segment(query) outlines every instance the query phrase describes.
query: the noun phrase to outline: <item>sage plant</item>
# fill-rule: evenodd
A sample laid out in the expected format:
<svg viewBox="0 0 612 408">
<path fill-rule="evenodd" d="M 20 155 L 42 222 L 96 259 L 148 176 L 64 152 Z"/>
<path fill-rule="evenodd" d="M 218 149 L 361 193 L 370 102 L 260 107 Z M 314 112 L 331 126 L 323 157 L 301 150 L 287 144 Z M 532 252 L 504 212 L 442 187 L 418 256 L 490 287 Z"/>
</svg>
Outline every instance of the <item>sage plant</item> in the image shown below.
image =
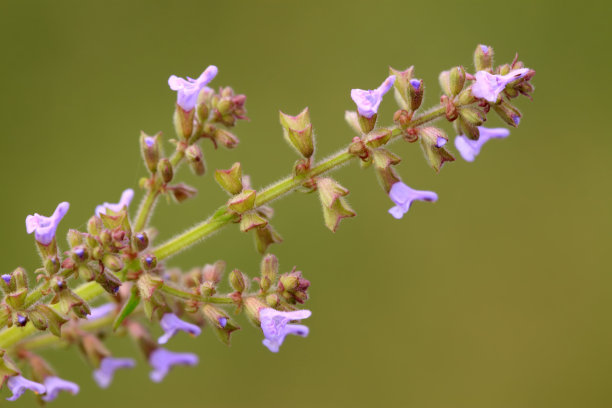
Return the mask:
<svg viewBox="0 0 612 408">
<path fill-rule="evenodd" d="M 15 400 L 27 391 L 35 392 L 42 401 L 53 401 L 60 392 L 76 394 L 80 389 L 67 372 L 57 372 L 37 352 L 41 349 L 59 345 L 74 346 L 91 366 L 93 379 L 102 387 L 110 387 L 115 371 L 133 368 L 136 362 L 128 356 L 115 355 L 103 341 L 118 331 L 132 338 L 151 366 L 150 379 L 160 383 L 175 365 L 197 365 L 197 354 L 172 351 L 164 347 L 180 332 L 199 337 L 205 327 L 211 329 L 225 345 L 240 326 L 239 315 L 244 314 L 254 327 L 261 329 L 264 347 L 275 354 L 282 347 L 299 347 L 298 341 L 282 346 L 288 336 L 306 337 L 310 330 L 301 322 L 312 314 L 300 306 L 307 301 L 310 283 L 298 269 L 281 270 L 277 258 L 267 250 L 283 240 L 271 223 L 273 201 L 295 191 L 316 192 L 320 198 L 324 224 L 335 232 L 342 219 L 357 215 L 347 201 L 348 190 L 328 174 L 351 160 L 374 170 L 392 205 L 388 213 L 398 219 L 406 215 L 416 201 L 437 202 L 438 194 L 406 185 L 393 168 L 401 159 L 388 148 L 395 141 L 419 144 L 429 165 L 438 173 L 446 162 L 455 161 L 446 132 L 432 123 L 439 120 L 453 123 L 456 151 L 467 161 L 474 161 L 486 142 L 510 135 L 506 128 L 491 129 L 483 126 L 492 111 L 511 127 L 519 126 L 522 113 L 510 102 L 521 94 L 531 98 L 533 72 L 516 58 L 511 63 L 493 66 L 493 48 L 479 44 L 474 52 L 475 73 L 470 74 L 461 65 L 442 72 L 438 78 L 443 92 L 437 104 L 426 111 L 421 107 L 426 87 L 415 75 L 413 66 L 403 71 L 392 69 L 375 90 L 352 89 L 350 96 L 357 108 L 344 114 L 353 136 L 340 151 L 322 160 L 315 161 L 315 137 L 308 107 L 294 117 L 280 111 L 280 123 L 284 138 L 299 156 L 288 176 L 265 188 L 255 189 L 238 161 L 228 169 L 214 170 L 214 178 L 229 197 L 211 216 L 165 242 L 155 242 L 156 232 L 149 222 L 157 200 L 165 195 L 180 203 L 196 195 L 196 188 L 176 181 L 177 169 L 185 162 L 197 176 L 206 172 L 202 143 L 207 139 L 216 147 L 235 148 L 240 140 L 230 131 L 239 120 L 246 120 L 245 95 L 235 93 L 231 87 L 209 88 L 219 70 L 211 65 L 196 79 L 171 76 L 167 84 L 177 95 L 173 118 L 176 135 L 167 142 L 161 134 L 141 134 L 139 140 L 143 161 L 149 175 L 138 186 L 144 194 L 135 212 L 132 203 L 135 193 L 131 187 L 124 190 L 116 203 L 100 203 L 87 223 L 86 231 L 68 230 L 66 246 L 61 249 L 55 231 L 70 207 L 66 201 L 58 204 L 51 216 L 35 214 L 25 217 L 26 233 L 33 233 L 42 264 L 30 277 L 22 267 L 1 276 L 0 287 L 4 295 L 0 308 L 0 380 L 13 393 L 7 400 Z M 196 244 L 221 229 L 237 224 L 243 233 L 251 235 L 262 258 L 257 277 L 233 268 L 227 277 L 232 291 L 226 293 L 219 288 L 227 265 L 222 260 L 185 272 L 171 266 L 168 260 L 177 253 Z M 378 125 L 378 107 L 392 89 L 398 106 L 390 126 Z M 155 340 L 148 329 L 159 324 L 164 334 Z M 171 146 L 171 155 L 164 154 L 164 147 Z"/>
</svg>

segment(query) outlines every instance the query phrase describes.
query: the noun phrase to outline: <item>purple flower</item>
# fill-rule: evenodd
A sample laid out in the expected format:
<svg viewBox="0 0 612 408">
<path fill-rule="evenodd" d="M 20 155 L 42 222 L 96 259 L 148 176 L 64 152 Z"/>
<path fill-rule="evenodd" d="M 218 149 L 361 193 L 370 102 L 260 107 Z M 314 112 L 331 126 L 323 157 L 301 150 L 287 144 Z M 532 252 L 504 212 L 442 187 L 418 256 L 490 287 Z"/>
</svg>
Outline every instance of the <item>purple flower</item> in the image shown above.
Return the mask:
<svg viewBox="0 0 612 408">
<path fill-rule="evenodd" d="M 298 335 L 304 337 L 308 336 L 309 330 L 307 326 L 294 324 L 287 324 L 292 320 L 299 320 L 307 318 L 311 316 L 310 310 L 302 310 L 286 312 L 282 312 L 271 308 L 265 308 L 260 310 L 259 315 L 261 323 L 261 327 L 265 337 L 263 343 L 270 351 L 275 353 L 279 351 L 279 348 L 288 334 Z"/>
<path fill-rule="evenodd" d="M 178 353 L 170 351 L 160 347 L 151 353 L 149 357 L 149 363 L 153 369 L 150 374 L 150 379 L 154 382 L 161 382 L 168 373 L 172 366 L 177 365 L 186 365 L 193 366 L 198 363 L 198 356 L 192 353 Z"/>
<path fill-rule="evenodd" d="M 386 94 L 393 85 L 396 79 L 395 75 L 390 75 L 376 90 L 371 90 L 351 89 L 351 97 L 357 106 L 359 114 L 367 118 L 371 118 L 376 113 L 381 102 L 384 94 Z"/>
<path fill-rule="evenodd" d="M 133 368 L 135 365 L 135 361 L 130 358 L 120 358 L 106 357 L 101 360 L 100 365 L 98 369 L 94 371 L 93 375 L 95 380 L 101 388 L 108 388 L 112 381 L 115 371 L 122 368 Z"/>
<path fill-rule="evenodd" d="M 55 376 L 47 376 L 44 381 L 44 385 L 46 388 L 46 395 L 42 397 L 43 401 L 49 402 L 55 399 L 58 395 L 60 391 L 65 391 L 70 393 L 75 396 L 80 390 L 79 386 L 75 383 L 67 381 Z"/>
<path fill-rule="evenodd" d="M 108 303 L 91 309 L 91 313 L 87 316 L 87 320 L 91 320 L 90 321 L 99 319 L 104 317 L 116 309 L 116 305 L 113 303 Z"/>
<path fill-rule="evenodd" d="M 397 205 L 389 210 L 389 212 L 394 218 L 401 219 L 405 213 L 409 210 L 414 200 L 433 202 L 437 202 L 438 197 L 435 192 L 414 190 L 402 182 L 397 182 L 392 185 L 389 195 L 390 199 Z"/>
<path fill-rule="evenodd" d="M 112 211 L 116 213 L 120 212 L 125 207 L 129 207 L 134 195 L 134 191 L 131 189 L 127 189 L 123 191 L 123 192 L 118 203 L 105 203 L 96 207 L 95 212 L 98 217 L 101 214 L 106 214 L 107 209 Z"/>
<path fill-rule="evenodd" d="M 2 276 L 1 274 L 2 279 L 4 280 L 7 285 L 9 285 L 11 281 L 11 275 L 7 274 L 3 274 Z"/>
<path fill-rule="evenodd" d="M 26 216 L 26 229 L 28 234 L 34 232 L 36 241 L 43 245 L 48 245 L 53 241 L 58 224 L 66 214 L 70 206 L 68 202 L 62 202 L 57 207 L 55 211 L 51 217 L 47 217 L 37 214 Z"/>
<path fill-rule="evenodd" d="M 506 85 L 526 75 L 530 70 L 527 68 L 523 68 L 514 70 L 504 76 L 491 74 L 485 71 L 478 71 L 475 75 L 475 81 L 472 87 L 472 93 L 475 97 L 484 99 L 490 102 L 496 102 L 500 93 L 505 89 Z"/>
<path fill-rule="evenodd" d="M 480 135 L 478 140 L 472 140 L 463 135 L 457 136 L 455 140 L 455 146 L 465 161 L 472 162 L 479 153 L 482 147 L 488 140 L 496 138 L 506 138 L 510 133 L 509 129 L 502 128 L 494 128 L 490 129 L 483 127 L 478 127 Z"/>
<path fill-rule="evenodd" d="M 18 375 L 9 377 L 7 384 L 9 389 L 13 395 L 5 400 L 14 401 L 21 397 L 22 394 L 28 389 L 32 391 L 37 394 L 44 394 L 46 391 L 45 385 L 25 379 L 22 375 Z"/>
<path fill-rule="evenodd" d="M 198 79 L 193 79 L 188 77 L 185 79 L 173 75 L 169 78 L 168 83 L 171 89 L 178 92 L 177 95 L 177 103 L 183 110 L 188 111 L 192 110 L 195 107 L 199 93 L 208 83 L 214 79 L 218 71 L 217 66 L 211 65 L 202 73 Z"/>
<path fill-rule="evenodd" d="M 193 336 L 199 336 L 201 333 L 201 329 L 196 325 L 186 322 L 182 320 L 172 313 L 165 313 L 160 322 L 160 325 L 164 331 L 164 335 L 161 336 L 158 340 L 158 344 L 165 344 L 179 331 L 183 331 L 188 333 Z"/>
</svg>

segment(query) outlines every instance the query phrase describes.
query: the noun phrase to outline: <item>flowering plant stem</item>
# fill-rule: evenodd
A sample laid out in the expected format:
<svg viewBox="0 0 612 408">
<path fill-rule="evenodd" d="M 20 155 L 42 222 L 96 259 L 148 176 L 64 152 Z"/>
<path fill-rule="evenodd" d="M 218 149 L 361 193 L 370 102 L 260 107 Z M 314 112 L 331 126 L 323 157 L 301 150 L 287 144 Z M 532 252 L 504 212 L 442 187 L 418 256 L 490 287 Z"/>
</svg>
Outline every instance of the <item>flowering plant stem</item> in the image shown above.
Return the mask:
<svg viewBox="0 0 612 408">
<path fill-rule="evenodd" d="M 225 206 L 218 209 L 212 216 L 183 233 L 156 247 L 153 251 L 154 255 L 160 260 L 168 258 L 204 239 L 236 220 L 237 216 L 229 212 Z M 310 170 L 299 176 L 289 176 L 262 190 L 256 196 L 255 206 L 262 206 L 293 191 L 309 179 L 336 169 L 356 157 L 344 148 L 311 168 Z M 161 191 L 162 183 L 158 177 L 150 187 L 140 207 L 134 223 L 134 231 L 140 231 L 145 227 L 150 214 Z M 29 322 L 25 327 L 12 327 L 0 332 L 0 349 L 7 349 L 35 333 L 37 329 Z M 169 295 L 184 299 L 195 299 L 210 303 L 232 303 L 232 299 L 220 297 L 200 297 L 164 284 L 159 290 Z M 85 301 L 91 301 L 106 292 L 96 281 L 84 283 L 73 291 Z M 445 107 L 438 107 L 415 118 L 408 123 L 408 127 L 415 127 L 435 120 L 445 115 Z M 28 295 L 26 304 L 32 304 L 45 296 L 46 282 Z M 179 147 L 170 159 L 173 166 L 177 166 L 184 157 L 184 150 Z M 126 269 L 119 274 L 122 278 L 128 270 L 137 270 L 141 267 L 137 259 L 126 265 Z M 398 139 L 403 133 L 402 129 L 395 127 L 392 131 L 390 141 Z M 59 305 L 52 305 L 57 310 Z M 108 324 L 113 323 L 111 318 Z"/>
</svg>

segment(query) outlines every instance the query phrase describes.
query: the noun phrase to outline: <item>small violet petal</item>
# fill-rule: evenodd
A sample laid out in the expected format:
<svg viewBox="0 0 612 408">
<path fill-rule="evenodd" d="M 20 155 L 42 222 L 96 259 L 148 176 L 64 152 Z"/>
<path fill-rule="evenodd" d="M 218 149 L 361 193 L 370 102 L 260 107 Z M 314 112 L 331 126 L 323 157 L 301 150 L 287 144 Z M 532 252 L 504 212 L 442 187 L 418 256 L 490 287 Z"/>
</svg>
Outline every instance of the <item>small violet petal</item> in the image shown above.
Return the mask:
<svg viewBox="0 0 612 408">
<path fill-rule="evenodd" d="M 47 391 L 44 385 L 27 379 L 20 375 L 8 377 L 7 385 L 9 389 L 13 395 L 5 399 L 9 401 L 14 401 L 21 397 L 26 390 L 30 390 L 37 394 L 43 394 Z"/>
<path fill-rule="evenodd" d="M 160 325 L 164 331 L 164 335 L 161 336 L 158 340 L 158 344 L 165 344 L 175 335 L 180 331 L 186 332 L 193 336 L 199 336 L 201 333 L 201 329 L 197 325 L 186 322 L 182 320 L 172 313 L 166 313 L 160 321 Z"/>
<path fill-rule="evenodd" d="M 45 246 L 50 244 L 55 237 L 56 230 L 60 222 L 67 212 L 70 206 L 68 202 L 62 202 L 57 207 L 54 213 L 51 217 L 47 217 L 37 214 L 26 216 L 26 230 L 29 235 L 34 231 L 36 241 Z"/>
<path fill-rule="evenodd" d="M 4 274 L 1 276 L 3 280 L 4 280 L 7 285 L 9 285 L 11 281 L 11 275 L 7 274 Z"/>
<path fill-rule="evenodd" d="M 130 358 L 120 358 L 106 357 L 101 360 L 99 368 L 93 372 L 94 379 L 101 388 L 108 388 L 113 380 L 114 374 L 116 370 L 124 368 L 131 368 L 135 367 L 135 361 Z"/>
<path fill-rule="evenodd" d="M 96 207 L 95 212 L 96 216 L 100 216 L 100 214 L 107 214 L 106 209 L 110 210 L 116 213 L 120 212 L 124 207 L 129 207 L 134 195 L 134 190 L 130 189 L 123 190 L 123 192 L 118 203 L 105 203 Z"/>
<path fill-rule="evenodd" d="M 270 351 L 276 353 L 284 341 L 285 337 L 289 334 L 305 337 L 309 334 L 309 328 L 303 325 L 289 324 L 291 320 L 299 320 L 307 318 L 311 316 L 310 310 L 302 310 L 287 312 L 283 312 L 270 308 L 265 308 L 260 310 L 259 315 L 261 323 L 261 327 L 265 338 L 262 342 Z"/>
<path fill-rule="evenodd" d="M 415 190 L 411 188 L 402 182 L 396 182 L 391 188 L 389 195 L 390 199 L 397 205 L 389 210 L 389 212 L 394 218 L 399 219 L 408 211 L 415 200 L 433 202 L 437 201 L 438 197 L 436 192 Z"/>
<path fill-rule="evenodd" d="M 198 363 L 198 356 L 192 353 L 178 353 L 167 350 L 163 348 L 158 348 L 149 355 L 149 363 L 153 369 L 150 374 L 150 379 L 154 382 L 161 382 L 174 365 L 184 365 L 193 366 Z"/>
<path fill-rule="evenodd" d="M 351 89 L 351 97 L 357 106 L 359 114 L 367 118 L 370 118 L 377 113 L 378 109 L 383 97 L 394 84 L 396 77 L 391 74 L 376 90 L 371 90 Z"/>
<path fill-rule="evenodd" d="M 506 85 L 526 75 L 530 70 L 526 68 L 523 68 L 514 70 L 504 76 L 491 74 L 485 71 L 478 71 L 475 75 L 475 81 L 472 87 L 472 93 L 475 97 L 484 99 L 490 102 L 496 102 L 500 93 L 505 89 Z"/>
<path fill-rule="evenodd" d="M 417 91 L 419 90 L 421 83 L 422 82 L 418 79 L 411 79 L 409 82 L 412 87 Z"/>
<path fill-rule="evenodd" d="M 492 128 L 478 127 L 480 135 L 478 140 L 472 140 L 463 135 L 460 135 L 455 138 L 455 146 L 464 160 L 469 162 L 473 162 L 484 144 L 488 141 L 495 138 L 506 138 L 510 133 L 509 129 L 502 128 Z"/>
<path fill-rule="evenodd" d="M 42 397 L 43 401 L 49 402 L 57 398 L 60 391 L 64 391 L 68 392 L 73 395 L 75 395 L 79 392 L 80 388 L 77 384 L 60 378 L 55 376 L 50 376 L 44 379 L 44 385 L 46 388 L 46 395 Z"/>
<path fill-rule="evenodd" d="M 91 309 L 91 313 L 87 316 L 87 320 L 93 321 L 107 316 L 108 314 L 112 312 L 116 309 L 116 305 L 113 303 L 108 303 Z"/>
<path fill-rule="evenodd" d="M 213 80 L 218 72 L 217 66 L 211 65 L 202 73 L 198 79 L 189 78 L 185 79 L 173 75 L 169 78 L 168 83 L 171 89 L 177 92 L 177 103 L 184 111 L 191 111 L 196 105 L 198 96 L 201 90 L 205 88 L 207 84 Z"/>
</svg>

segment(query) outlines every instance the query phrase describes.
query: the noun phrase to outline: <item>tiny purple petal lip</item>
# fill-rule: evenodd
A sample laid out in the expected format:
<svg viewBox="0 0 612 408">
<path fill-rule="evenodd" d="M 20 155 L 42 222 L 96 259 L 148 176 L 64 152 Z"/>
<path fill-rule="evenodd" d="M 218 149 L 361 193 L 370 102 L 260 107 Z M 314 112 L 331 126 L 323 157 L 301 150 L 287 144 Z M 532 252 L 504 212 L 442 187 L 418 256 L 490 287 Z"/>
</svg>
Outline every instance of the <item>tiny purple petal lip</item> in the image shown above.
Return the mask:
<svg viewBox="0 0 612 408">
<path fill-rule="evenodd" d="M 144 136 L 144 141 L 147 147 L 153 147 L 155 144 L 155 137 L 147 136 L 145 138 Z"/>
<path fill-rule="evenodd" d="M 7 385 L 9 389 L 13 395 L 5 399 L 9 401 L 14 401 L 21 397 L 25 391 L 29 389 L 38 395 L 43 394 L 47 391 L 44 385 L 27 379 L 20 375 L 8 377 Z"/>
<path fill-rule="evenodd" d="M 80 388 L 77 384 L 60 378 L 55 376 L 47 376 L 44 381 L 44 385 L 46 388 L 46 395 L 42 397 L 42 401 L 48 402 L 52 401 L 57 398 L 60 391 L 64 391 L 68 392 L 73 395 L 75 395 L 79 392 Z"/>
<path fill-rule="evenodd" d="M 517 115 L 516 115 L 512 117 L 513 121 L 517 127 L 520 123 L 521 117 Z"/>
<path fill-rule="evenodd" d="M 201 330 L 198 326 L 184 321 L 179 318 L 175 314 L 171 313 L 166 313 L 160 321 L 160 325 L 164 331 L 164 335 L 161 336 L 158 340 L 158 344 L 165 344 L 174 336 L 180 331 L 183 331 L 195 337 L 201 335 Z"/>
<path fill-rule="evenodd" d="M 356 104 L 360 115 L 367 118 L 370 118 L 377 113 L 379 107 L 383 97 L 393 85 L 396 79 L 395 75 L 390 75 L 376 90 L 371 90 L 351 89 L 351 97 Z"/>
<path fill-rule="evenodd" d="M 95 212 L 96 215 L 99 216 L 102 214 L 107 214 L 106 209 L 110 210 L 116 213 L 120 211 L 125 207 L 129 207 L 134 195 L 134 190 L 130 189 L 123 190 L 123 192 L 118 203 L 105 203 L 96 207 Z"/>
<path fill-rule="evenodd" d="M 417 79 L 411 79 L 409 82 L 412 87 L 416 90 L 418 91 L 420 87 L 421 83 L 421 81 Z"/>
<path fill-rule="evenodd" d="M 480 135 L 478 140 L 472 140 L 463 135 L 460 135 L 455 138 L 455 146 L 464 160 L 469 162 L 473 162 L 484 144 L 488 141 L 495 138 L 506 138 L 510 133 L 509 129 L 502 128 L 492 128 L 478 127 Z"/>
<path fill-rule="evenodd" d="M 108 388 L 113 380 L 114 374 L 116 370 L 124 368 L 131 368 L 135 367 L 135 361 L 130 358 L 120 358 L 106 357 L 101 360 L 100 367 L 93 372 L 94 379 L 101 388 Z"/>
<path fill-rule="evenodd" d="M 11 275 L 7 274 L 4 274 L 1 276 L 3 280 L 4 280 L 7 285 L 9 285 L 11 281 Z"/>
<path fill-rule="evenodd" d="M 225 328 L 227 324 L 227 318 L 225 317 L 219 317 L 218 320 L 221 327 L 221 328 Z"/>
<path fill-rule="evenodd" d="M 178 353 L 170 351 L 160 347 L 151 353 L 149 357 L 149 363 L 153 369 L 150 373 L 150 378 L 152 381 L 157 383 L 162 381 L 174 365 L 185 365 L 192 366 L 197 365 L 199 360 L 196 354 L 190 353 Z"/>
<path fill-rule="evenodd" d="M 18 314 L 17 319 L 18 325 L 22 327 L 27 323 L 27 318 L 25 316 L 19 315 Z"/>
<path fill-rule="evenodd" d="M 91 309 L 91 313 L 87 316 L 87 320 L 93 321 L 105 317 L 116 309 L 116 305 L 113 303 L 108 303 Z"/>
<path fill-rule="evenodd" d="M 188 77 L 185 79 L 173 75 L 169 77 L 168 82 L 169 86 L 173 91 L 177 91 L 177 103 L 184 111 L 191 111 L 196 105 L 198 96 L 201 90 L 205 88 L 207 84 L 213 80 L 218 72 L 217 66 L 211 65 L 202 73 L 198 79 L 193 79 Z"/>
<path fill-rule="evenodd" d="M 36 241 L 45 246 L 50 244 L 55 237 L 56 230 L 60 222 L 68 211 L 70 206 L 68 202 L 61 202 L 56 208 L 52 216 L 48 217 L 43 216 L 36 213 L 33 215 L 28 215 L 26 218 L 26 230 L 29 235 L 34 231 Z"/>
<path fill-rule="evenodd" d="M 391 188 L 389 195 L 390 199 L 397 205 L 389 210 L 389 212 L 394 218 L 398 219 L 402 218 L 404 214 L 408 212 L 414 200 L 433 202 L 436 202 L 438 198 L 436 192 L 415 190 L 411 188 L 402 182 L 396 182 Z"/>
<path fill-rule="evenodd" d="M 310 317 L 312 313 L 308 310 L 302 310 L 287 312 L 283 312 L 270 308 L 265 308 L 260 310 L 259 315 L 261 323 L 261 327 L 265 338 L 262 342 L 271 352 L 277 353 L 285 338 L 288 334 L 297 335 L 304 337 L 308 336 L 309 330 L 307 326 L 294 324 L 287 324 L 293 320 L 300 320 Z"/>
<path fill-rule="evenodd" d="M 506 85 L 526 75 L 530 70 L 526 68 L 514 70 L 504 76 L 491 74 L 485 71 L 478 71 L 475 75 L 475 81 L 472 87 L 472 94 L 477 98 L 481 98 L 493 103 L 497 101 L 499 94 L 505 89 Z"/>
<path fill-rule="evenodd" d="M 480 47 L 483 52 L 483 53 L 487 54 L 489 51 L 489 47 L 485 45 L 482 45 L 481 43 Z"/>
<path fill-rule="evenodd" d="M 447 139 L 446 139 L 442 137 L 438 137 L 436 143 L 436 147 L 440 148 L 444 146 L 447 143 Z"/>
</svg>

